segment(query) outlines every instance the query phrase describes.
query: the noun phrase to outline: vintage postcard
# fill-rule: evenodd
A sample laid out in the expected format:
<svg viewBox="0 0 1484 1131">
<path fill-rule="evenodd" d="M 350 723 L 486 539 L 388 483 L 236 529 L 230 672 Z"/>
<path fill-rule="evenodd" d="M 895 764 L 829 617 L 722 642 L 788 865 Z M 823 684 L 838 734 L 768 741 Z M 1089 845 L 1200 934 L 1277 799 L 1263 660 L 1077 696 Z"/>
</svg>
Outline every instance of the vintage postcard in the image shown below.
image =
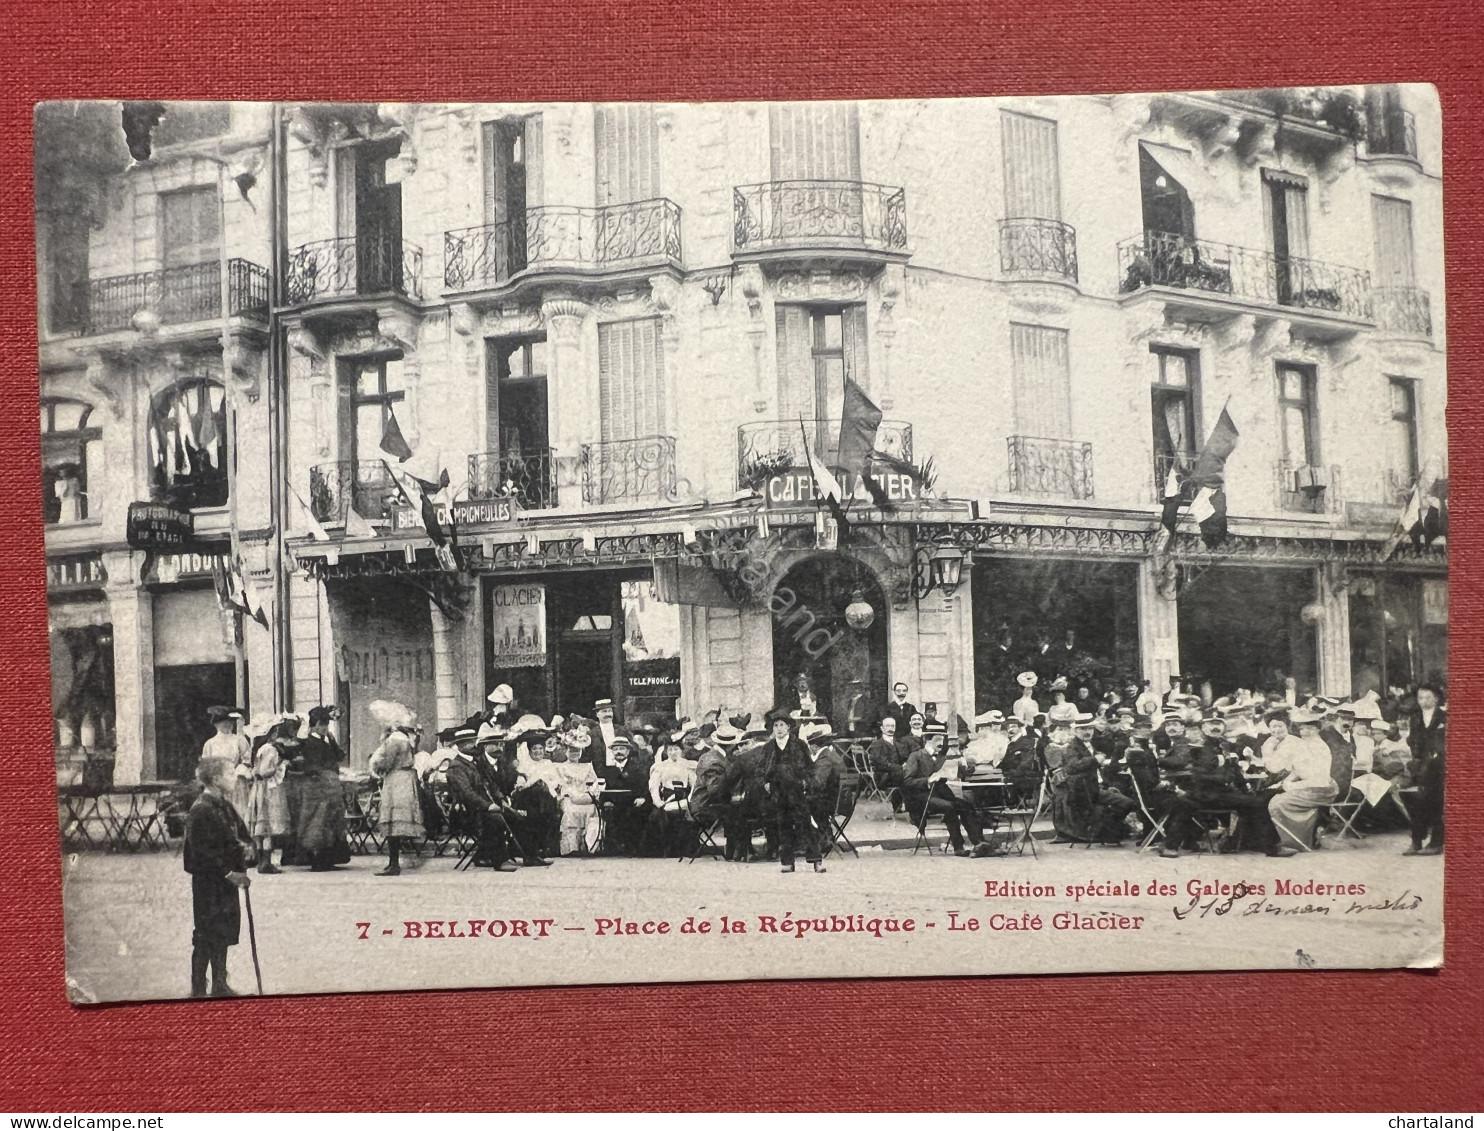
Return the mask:
<svg viewBox="0 0 1484 1131">
<path fill-rule="evenodd" d="M 1441 114 L 1431 86 L 1374 85 L 1080 97 L 711 104 L 44 103 L 35 110 L 41 448 L 68 986 L 73 1002 L 418 988 L 719 979 L 1165 970 L 1429 967 L 1442 963 L 1448 515 Z"/>
</svg>

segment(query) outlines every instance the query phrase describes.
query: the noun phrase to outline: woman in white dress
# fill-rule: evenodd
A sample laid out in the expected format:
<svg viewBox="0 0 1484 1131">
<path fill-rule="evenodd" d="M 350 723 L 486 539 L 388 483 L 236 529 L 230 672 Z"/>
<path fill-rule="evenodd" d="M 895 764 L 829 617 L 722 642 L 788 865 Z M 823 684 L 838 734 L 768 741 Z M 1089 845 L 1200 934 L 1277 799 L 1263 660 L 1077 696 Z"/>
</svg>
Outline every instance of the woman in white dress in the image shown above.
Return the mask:
<svg viewBox="0 0 1484 1131">
<path fill-rule="evenodd" d="M 236 724 L 243 716 L 236 709 L 224 706 L 213 706 L 208 709 L 208 717 L 216 732 L 203 745 L 201 758 L 217 757 L 225 759 L 231 768 L 232 784 L 228 799 L 241 817 L 246 821 L 251 788 L 253 755 L 250 741 L 245 735 L 237 733 Z"/>
<path fill-rule="evenodd" d="M 418 744 L 414 713 L 401 703 L 377 699 L 368 705 L 368 712 L 383 725 L 383 740 L 371 757 L 368 767 L 373 776 L 381 778 L 377 831 L 384 837 L 388 852 L 388 863 L 376 876 L 400 876 L 400 853 L 404 840 L 420 839 L 424 832 L 417 790 L 415 755 Z"/>
<path fill-rule="evenodd" d="M 257 872 L 265 874 L 276 874 L 281 871 L 273 862 L 272 856 L 275 838 L 286 837 L 290 830 L 289 806 L 284 784 L 288 761 L 297 754 L 299 718 L 287 715 L 274 725 L 253 758 L 251 783 L 246 823 L 257 850 Z"/>
<path fill-rule="evenodd" d="M 597 846 L 600 828 L 597 799 L 602 790 L 602 781 L 591 762 L 584 758 L 593 741 L 587 720 L 574 717 L 566 723 L 558 740 L 558 753 L 553 753 L 551 761 L 562 777 L 560 839 L 561 855 L 590 854 Z"/>
<path fill-rule="evenodd" d="M 1298 709 L 1291 714 L 1291 723 L 1298 733 L 1284 739 L 1275 754 L 1290 771 L 1281 786 L 1281 791 L 1269 801 L 1269 810 L 1283 846 L 1303 851 L 1312 849 L 1319 810 L 1335 801 L 1337 789 L 1331 775 L 1331 751 L 1319 735 L 1320 717 L 1310 712 Z"/>
</svg>

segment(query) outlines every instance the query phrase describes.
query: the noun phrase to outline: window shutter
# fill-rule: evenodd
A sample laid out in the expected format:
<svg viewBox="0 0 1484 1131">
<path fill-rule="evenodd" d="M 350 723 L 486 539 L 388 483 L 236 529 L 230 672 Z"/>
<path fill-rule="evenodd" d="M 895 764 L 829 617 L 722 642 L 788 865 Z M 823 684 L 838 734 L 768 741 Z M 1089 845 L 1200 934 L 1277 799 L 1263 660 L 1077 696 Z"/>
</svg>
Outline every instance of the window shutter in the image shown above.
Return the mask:
<svg viewBox="0 0 1484 1131">
<path fill-rule="evenodd" d="M 166 268 L 215 261 L 219 252 L 219 230 L 218 199 L 215 186 L 202 186 L 161 195 L 161 260 Z"/>
<path fill-rule="evenodd" d="M 544 203 L 544 169 L 542 135 L 542 118 L 540 114 L 534 114 L 525 119 L 524 134 L 524 152 L 526 203 L 527 209 L 536 207 Z"/>
<path fill-rule="evenodd" d="M 601 324 L 599 330 L 600 408 L 600 438 L 604 441 L 633 439 L 666 433 L 666 404 L 662 352 L 660 348 L 658 318 Z"/>
<path fill-rule="evenodd" d="M 1005 191 L 1005 217 L 1028 217 L 1057 220 L 1061 218 L 1057 122 L 1002 110 L 1002 149 Z"/>
<path fill-rule="evenodd" d="M 497 185 L 498 143 L 498 123 L 492 120 L 481 123 L 483 200 L 484 221 L 486 225 L 499 223 L 501 219 Z"/>
<path fill-rule="evenodd" d="M 632 202 L 653 199 L 662 195 L 659 163 L 658 122 L 653 106 L 645 104 L 621 104 L 597 107 L 595 119 L 597 162 L 597 201 L 600 205 Z"/>
<path fill-rule="evenodd" d="M 778 418 L 783 421 L 792 421 L 802 417 L 807 420 L 815 417 L 811 327 L 808 308 L 800 305 L 779 304 L 775 308 L 777 363 L 777 386 Z"/>
<path fill-rule="evenodd" d="M 499 386 L 499 373 L 498 354 L 500 347 L 492 342 L 486 342 L 487 355 L 485 377 L 485 451 L 493 453 L 502 451 L 503 447 L 500 441 Z"/>
<path fill-rule="evenodd" d="M 860 181 L 860 166 L 858 110 L 854 103 L 793 103 L 770 106 L 772 180 L 835 180 Z"/>
<path fill-rule="evenodd" d="M 1071 439 L 1070 387 L 1068 333 L 1061 329 L 1012 323 L 1012 375 L 1015 430 L 1018 435 L 1050 439 Z"/>
<path fill-rule="evenodd" d="M 842 315 L 844 356 L 846 375 L 864 390 L 869 388 L 868 373 L 866 318 L 866 309 L 863 304 L 845 308 Z"/>
<path fill-rule="evenodd" d="M 343 147 L 335 150 L 336 202 L 336 234 L 342 238 L 350 238 L 356 236 L 356 151 L 354 147 Z"/>
<path fill-rule="evenodd" d="M 1412 227 L 1412 212 L 1410 201 L 1377 195 L 1373 196 L 1377 281 L 1380 286 L 1410 286 L 1415 284 L 1415 266 Z"/>
</svg>

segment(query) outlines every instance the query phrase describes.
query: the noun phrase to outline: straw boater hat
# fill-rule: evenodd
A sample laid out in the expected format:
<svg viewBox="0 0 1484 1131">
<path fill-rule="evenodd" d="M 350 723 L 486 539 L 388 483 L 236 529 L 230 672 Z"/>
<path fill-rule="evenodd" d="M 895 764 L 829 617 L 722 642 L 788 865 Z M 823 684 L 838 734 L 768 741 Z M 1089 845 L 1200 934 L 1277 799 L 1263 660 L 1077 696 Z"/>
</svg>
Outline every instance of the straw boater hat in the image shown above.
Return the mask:
<svg viewBox="0 0 1484 1131">
<path fill-rule="evenodd" d="M 1038 682 L 1038 678 L 1035 672 L 1028 671 L 1018 674 L 1015 681 L 1023 688 L 1032 688 L 1036 686 Z"/>
<path fill-rule="evenodd" d="M 216 705 L 208 708 L 208 719 L 212 724 L 233 719 L 242 719 L 242 713 L 235 707 Z"/>
<path fill-rule="evenodd" d="M 976 728 L 995 725 L 1000 725 L 1006 722 L 1005 714 L 997 710 L 988 710 L 974 717 L 974 724 Z"/>
<path fill-rule="evenodd" d="M 1323 719 L 1323 715 L 1308 709 L 1301 708 L 1290 712 L 1290 723 L 1295 729 L 1303 725 L 1319 725 Z"/>
<path fill-rule="evenodd" d="M 734 747 L 743 740 L 743 732 L 731 724 L 722 724 L 715 729 L 711 736 L 712 742 L 719 746 L 726 748 Z"/>
</svg>

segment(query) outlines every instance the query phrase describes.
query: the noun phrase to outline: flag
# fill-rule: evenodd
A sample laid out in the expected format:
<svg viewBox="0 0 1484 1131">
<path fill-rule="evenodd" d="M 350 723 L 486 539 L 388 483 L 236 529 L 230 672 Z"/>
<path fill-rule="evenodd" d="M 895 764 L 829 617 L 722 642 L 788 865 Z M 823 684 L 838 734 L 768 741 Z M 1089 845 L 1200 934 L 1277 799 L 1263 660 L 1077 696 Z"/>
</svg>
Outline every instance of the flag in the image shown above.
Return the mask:
<svg viewBox="0 0 1484 1131">
<path fill-rule="evenodd" d="M 831 514 L 835 519 L 840 530 L 846 529 L 848 525 L 842 503 L 844 496 L 842 488 L 832 473 L 816 455 L 810 450 L 806 428 L 801 416 L 800 422 L 805 458 L 817 488 L 822 495 Z"/>
<path fill-rule="evenodd" d="M 1216 424 L 1191 469 L 1191 477 L 1204 487 L 1223 480 L 1225 462 L 1237 445 L 1239 433 L 1228 411 L 1224 407 Z"/>
<path fill-rule="evenodd" d="M 1224 487 L 1219 484 L 1202 487 L 1190 504 L 1190 515 L 1197 521 L 1204 544 L 1210 549 L 1217 549 L 1227 538 L 1227 508 Z"/>
<path fill-rule="evenodd" d="M 1162 524 L 1172 537 L 1176 532 L 1179 512 L 1184 495 L 1177 462 L 1172 460 L 1164 482 L 1162 501 L 1163 507 L 1161 519 Z"/>
<path fill-rule="evenodd" d="M 848 471 L 864 476 L 867 462 L 875 448 L 877 433 L 883 414 L 855 381 L 847 377 L 845 381 L 844 398 L 837 450 L 838 465 Z"/>
<path fill-rule="evenodd" d="M 290 486 L 290 490 L 300 509 L 304 520 L 314 541 L 325 542 L 330 540 L 329 534 L 313 513 L 296 488 Z"/>
<path fill-rule="evenodd" d="M 253 585 L 244 575 L 239 556 L 235 552 L 230 556 L 220 555 L 213 561 L 212 572 L 214 585 L 219 603 L 223 609 L 233 609 L 245 613 L 265 628 L 269 627 L 268 619 Z"/>
<path fill-rule="evenodd" d="M 209 388 L 203 392 L 196 426 L 197 440 L 213 467 L 221 467 L 219 451 L 220 435 L 211 402 L 211 394 Z"/>
<path fill-rule="evenodd" d="M 413 454 L 403 435 L 392 408 L 388 405 L 380 445 L 382 451 L 394 457 L 400 462 L 408 460 Z"/>
<path fill-rule="evenodd" d="M 383 460 L 384 465 L 406 503 L 414 511 L 414 519 L 423 529 L 431 541 L 441 566 L 452 573 L 461 568 L 450 531 L 445 529 L 438 519 L 435 505 L 430 495 L 435 494 L 447 486 L 448 476 L 445 468 L 438 484 L 429 483 Z"/>
<path fill-rule="evenodd" d="M 377 532 L 370 522 L 364 517 L 351 505 L 347 509 L 344 531 L 345 537 L 375 537 Z"/>
</svg>

